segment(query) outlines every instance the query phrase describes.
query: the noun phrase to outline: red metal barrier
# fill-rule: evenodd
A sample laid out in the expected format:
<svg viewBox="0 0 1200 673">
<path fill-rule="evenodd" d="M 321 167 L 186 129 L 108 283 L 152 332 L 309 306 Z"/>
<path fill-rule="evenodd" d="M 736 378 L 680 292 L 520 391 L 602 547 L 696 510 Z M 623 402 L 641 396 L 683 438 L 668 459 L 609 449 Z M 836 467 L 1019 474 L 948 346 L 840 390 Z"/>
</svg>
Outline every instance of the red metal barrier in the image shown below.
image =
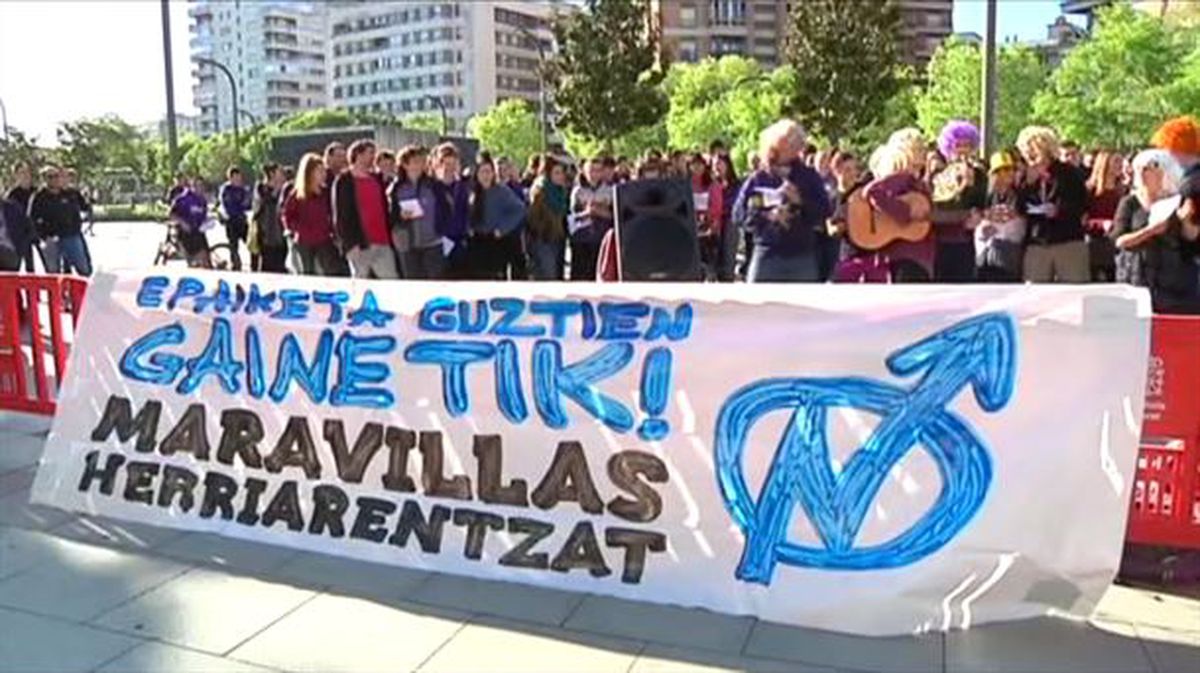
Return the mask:
<svg viewBox="0 0 1200 673">
<path fill-rule="evenodd" d="M 86 279 L 63 276 L 22 275 L 3 273 L 0 277 L 0 409 L 50 415 L 54 413 L 57 390 L 64 377 L 68 352 L 68 327 L 72 338 L 87 287 Z"/>
<path fill-rule="evenodd" d="M 1158 316 L 1154 318 L 1141 442 L 1130 507 L 1127 542 L 1200 549 L 1200 318 L 1179 316 Z"/>
</svg>

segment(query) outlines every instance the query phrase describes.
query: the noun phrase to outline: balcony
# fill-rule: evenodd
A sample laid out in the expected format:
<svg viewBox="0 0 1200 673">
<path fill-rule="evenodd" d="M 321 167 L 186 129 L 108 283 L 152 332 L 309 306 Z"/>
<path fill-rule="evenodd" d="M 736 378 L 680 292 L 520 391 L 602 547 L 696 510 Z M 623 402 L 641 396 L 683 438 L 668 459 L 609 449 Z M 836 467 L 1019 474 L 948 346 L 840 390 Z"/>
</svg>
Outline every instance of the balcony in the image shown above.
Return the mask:
<svg viewBox="0 0 1200 673">
<path fill-rule="evenodd" d="M 197 19 L 203 17 L 211 18 L 213 15 L 213 8 L 207 4 L 194 4 L 188 8 L 187 15 L 191 18 Z"/>
<path fill-rule="evenodd" d="M 287 46 L 299 46 L 299 40 L 296 35 L 284 33 L 276 31 L 266 31 L 264 34 L 264 41 L 266 45 Z"/>
</svg>

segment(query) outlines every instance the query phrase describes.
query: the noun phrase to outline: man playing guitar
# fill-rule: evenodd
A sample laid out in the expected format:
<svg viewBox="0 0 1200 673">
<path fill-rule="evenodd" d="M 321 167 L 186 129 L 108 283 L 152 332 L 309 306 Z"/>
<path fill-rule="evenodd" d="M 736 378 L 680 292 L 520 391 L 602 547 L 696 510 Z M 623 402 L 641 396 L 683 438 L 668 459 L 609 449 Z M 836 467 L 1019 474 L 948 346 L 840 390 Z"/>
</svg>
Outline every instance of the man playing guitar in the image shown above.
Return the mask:
<svg viewBox="0 0 1200 673">
<path fill-rule="evenodd" d="M 852 195 L 847 211 L 847 235 L 852 246 L 835 273 L 835 280 L 842 282 L 878 282 L 882 280 L 893 283 L 926 282 L 932 279 L 935 253 L 929 222 L 929 191 L 922 178 L 925 165 L 925 143 L 918 129 L 908 128 L 893 133 L 886 145 L 872 155 L 870 168 L 875 179 L 861 191 L 861 196 Z"/>
</svg>

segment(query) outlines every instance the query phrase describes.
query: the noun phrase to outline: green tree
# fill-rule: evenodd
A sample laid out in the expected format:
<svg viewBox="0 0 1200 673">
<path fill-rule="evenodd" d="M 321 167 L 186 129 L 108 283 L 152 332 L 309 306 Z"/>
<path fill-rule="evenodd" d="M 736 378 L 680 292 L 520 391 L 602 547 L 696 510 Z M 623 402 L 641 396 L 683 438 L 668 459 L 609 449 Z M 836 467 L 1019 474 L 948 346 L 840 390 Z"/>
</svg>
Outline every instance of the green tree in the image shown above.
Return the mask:
<svg viewBox="0 0 1200 673">
<path fill-rule="evenodd" d="M 794 67 L 796 77 L 789 106 L 808 128 L 831 142 L 839 142 L 857 129 L 866 127 L 879 118 L 883 110 L 881 102 L 889 100 L 900 86 L 897 39 L 901 26 L 900 13 L 895 3 L 876 0 L 805 0 L 792 3 L 784 54 L 785 61 Z"/>
<path fill-rule="evenodd" d="M 528 102 L 517 99 L 509 99 L 493 106 L 483 113 L 472 118 L 467 126 L 469 134 L 478 139 L 482 148 L 492 152 L 494 156 L 507 156 L 519 166 L 524 166 L 531 155 L 541 151 L 542 135 L 538 117 Z"/>
<path fill-rule="evenodd" d="M 728 131 L 724 138 L 731 149 L 737 171 L 745 172 L 748 168 L 748 155 L 751 150 L 757 148 L 759 136 L 763 130 L 786 115 L 790 98 L 796 86 L 797 74 L 790 66 L 783 66 L 759 78 L 732 88 L 725 96 L 728 108 L 729 122 Z"/>
<path fill-rule="evenodd" d="M 425 131 L 438 134 L 442 134 L 443 122 L 440 113 L 430 112 L 424 112 L 407 115 L 399 119 L 399 124 L 404 128 L 421 131 Z"/>
<path fill-rule="evenodd" d="M 199 139 L 182 154 L 181 169 L 189 175 L 200 177 L 214 185 L 222 181 L 228 168 L 235 165 L 245 168 L 247 163 L 239 153 L 231 132 L 221 132 Z"/>
<path fill-rule="evenodd" d="M 562 132 L 567 150 L 572 156 L 579 158 L 591 157 L 606 152 L 616 156 L 624 156 L 634 160 L 652 149 L 662 150 L 668 147 L 668 137 L 665 122 L 661 120 L 657 123 L 636 128 L 615 139 L 606 141 L 571 133 L 568 129 Z"/>
<path fill-rule="evenodd" d="M 928 65 L 926 85 L 916 98 L 917 123 L 928 136 L 935 137 L 946 122 L 954 119 L 965 119 L 980 123 L 980 115 L 982 55 L 978 46 L 952 37 L 939 48 Z M 1008 45 L 999 50 L 997 57 L 997 140 L 1001 143 L 1012 143 L 1021 128 L 1032 122 L 1032 101 L 1046 83 L 1048 69 L 1040 56 L 1029 47 L 1021 45 Z"/>
<path fill-rule="evenodd" d="M 658 66 L 657 35 L 647 28 L 648 0 L 586 0 L 584 11 L 563 13 L 556 16 L 552 25 L 559 50 L 545 65 L 545 79 L 552 90 L 560 128 L 575 136 L 610 143 L 636 129 L 653 125 L 663 116 L 667 108 L 666 97 L 658 87 L 664 75 Z"/>
<path fill-rule="evenodd" d="M 81 182 L 103 190 L 105 184 L 116 174 L 142 182 L 148 182 L 153 178 L 149 169 L 150 142 L 148 137 L 138 128 L 115 116 L 106 116 L 95 119 L 83 119 L 59 124 L 56 134 L 59 145 L 59 157 L 64 164 L 76 170 Z"/>
<path fill-rule="evenodd" d="M 0 138 L 0 184 L 9 185 L 8 181 L 17 165 L 23 163 L 28 165 L 36 172 L 45 159 L 45 152 L 39 148 L 31 138 L 17 128 L 7 126 L 7 138 Z"/>
<path fill-rule="evenodd" d="M 1197 43 L 1196 31 L 1169 24 L 1119 3 L 1103 11 L 1092 36 L 1072 49 L 1051 77 L 1047 87 L 1036 96 L 1033 107 L 1034 117 L 1055 126 L 1065 136 L 1087 145 L 1115 148 L 1134 148 L 1144 146 L 1156 126 L 1166 118 L 1191 111 L 1184 106 L 1196 104 L 1197 96 L 1186 83 L 1194 86 L 1200 78 L 1194 71 L 1200 60 L 1193 54 Z"/>
<path fill-rule="evenodd" d="M 890 135 L 898 129 L 916 126 L 918 118 L 917 107 L 918 98 L 922 90 L 910 68 L 905 68 L 898 77 L 902 83 L 898 91 L 883 103 L 879 117 L 866 126 L 853 130 L 840 144 L 845 147 L 858 151 L 864 159 L 876 148 L 885 143 Z"/>
<path fill-rule="evenodd" d="M 670 147 L 687 150 L 705 148 L 714 139 L 727 139 L 731 133 L 731 93 L 740 90 L 752 94 L 765 77 L 757 61 L 741 56 L 726 56 L 719 59 L 708 58 L 696 63 L 674 63 L 668 71 L 662 86 L 668 97 L 669 108 L 666 118 L 666 125 Z"/>
</svg>

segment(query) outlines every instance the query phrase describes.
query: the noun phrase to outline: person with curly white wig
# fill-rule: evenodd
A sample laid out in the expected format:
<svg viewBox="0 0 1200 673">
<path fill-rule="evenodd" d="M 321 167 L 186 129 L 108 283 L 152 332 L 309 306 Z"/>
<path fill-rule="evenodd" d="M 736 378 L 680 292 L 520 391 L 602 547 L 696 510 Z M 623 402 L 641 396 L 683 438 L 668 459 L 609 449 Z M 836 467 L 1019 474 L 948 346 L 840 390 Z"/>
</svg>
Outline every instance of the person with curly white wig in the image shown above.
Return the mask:
<svg viewBox="0 0 1200 673">
<path fill-rule="evenodd" d="M 1200 250 L 1195 240 L 1188 240 L 1183 223 L 1169 215 L 1173 208 L 1167 207 L 1168 217 L 1156 216 L 1163 209 L 1155 204 L 1175 205 L 1184 171 L 1170 151 L 1163 149 L 1149 149 L 1138 153 L 1133 162 L 1133 191 L 1119 202 L 1110 235 L 1119 251 L 1116 261 L 1117 281 L 1150 288 L 1154 310 L 1160 313 L 1196 312 L 1200 306 L 1196 255 Z"/>
<path fill-rule="evenodd" d="M 928 216 L 928 212 L 915 212 L 905 197 L 918 192 L 928 201 L 929 192 L 923 178 L 926 159 L 926 144 L 920 130 L 907 127 L 892 134 L 885 145 L 872 154 L 868 165 L 875 179 L 863 189 L 863 195 L 872 209 L 903 225 L 911 224 Z M 841 262 L 835 271 L 834 280 L 840 282 L 927 282 L 933 279 L 935 252 L 935 243 L 932 235 L 916 242 L 897 240 L 875 251 L 858 249 L 848 240 Z"/>
<path fill-rule="evenodd" d="M 782 120 L 765 129 L 760 136 L 758 157 L 762 165 L 743 184 L 733 209 L 732 220 L 751 233 L 754 241 L 747 277 L 748 282 L 821 282 L 818 250 L 820 231 L 833 211 L 822 177 L 802 160 L 808 137 L 800 123 L 790 120 Z"/>
<path fill-rule="evenodd" d="M 1016 147 L 1030 167 L 1032 176 L 1019 203 L 1019 211 L 1027 224 L 1027 246 L 1024 263 L 1024 278 L 1029 282 L 1088 283 L 1091 274 L 1083 221 L 1087 208 L 1088 196 L 1084 180 L 1079 170 L 1059 160 L 1059 142 L 1057 134 L 1049 127 L 1031 126 L 1020 131 Z"/>
</svg>

